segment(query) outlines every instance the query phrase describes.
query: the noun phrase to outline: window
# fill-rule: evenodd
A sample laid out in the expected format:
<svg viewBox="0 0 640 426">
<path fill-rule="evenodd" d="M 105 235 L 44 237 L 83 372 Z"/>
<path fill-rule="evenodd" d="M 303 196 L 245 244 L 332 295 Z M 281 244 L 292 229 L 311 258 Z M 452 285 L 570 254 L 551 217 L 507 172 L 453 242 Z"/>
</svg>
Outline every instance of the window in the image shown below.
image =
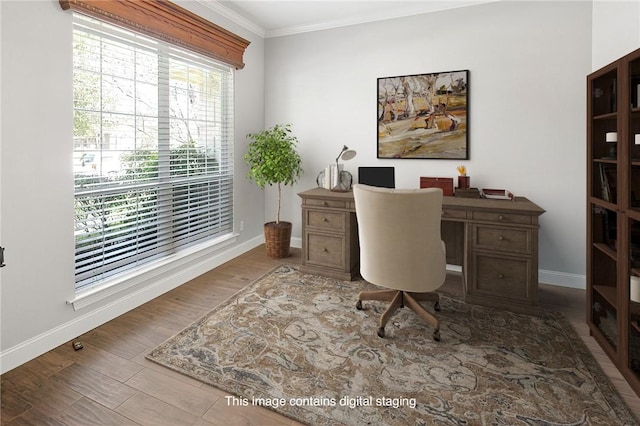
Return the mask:
<svg viewBox="0 0 640 426">
<path fill-rule="evenodd" d="M 73 47 L 74 51 L 74 167 L 75 185 L 76 291 L 173 254 L 192 245 L 228 237 L 233 232 L 233 67 L 154 39 L 74 13 Z"/>
</svg>

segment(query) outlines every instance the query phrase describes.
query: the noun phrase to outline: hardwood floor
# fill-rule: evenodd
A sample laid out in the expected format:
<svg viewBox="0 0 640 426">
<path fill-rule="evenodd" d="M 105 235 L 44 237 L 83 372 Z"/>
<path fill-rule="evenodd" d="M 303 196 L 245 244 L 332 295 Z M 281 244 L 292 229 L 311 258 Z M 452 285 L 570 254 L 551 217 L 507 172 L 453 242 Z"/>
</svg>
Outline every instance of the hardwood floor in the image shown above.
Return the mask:
<svg viewBox="0 0 640 426">
<path fill-rule="evenodd" d="M 84 349 L 75 352 L 69 342 L 1 376 L 1 425 L 24 425 L 300 425 L 265 408 L 228 406 L 225 392 L 145 360 L 147 352 L 209 311 L 214 307 L 279 264 L 300 262 L 300 251 L 294 248 L 289 259 L 273 260 L 266 257 L 265 248 L 261 246 L 81 336 L 77 340 L 83 343 Z M 640 418 L 640 400 L 589 334 L 585 321 L 585 291 L 540 284 L 540 302 L 542 306 L 564 312 L 637 417 Z M 448 293 L 461 293 L 460 274 L 450 274 L 443 288 Z"/>
</svg>

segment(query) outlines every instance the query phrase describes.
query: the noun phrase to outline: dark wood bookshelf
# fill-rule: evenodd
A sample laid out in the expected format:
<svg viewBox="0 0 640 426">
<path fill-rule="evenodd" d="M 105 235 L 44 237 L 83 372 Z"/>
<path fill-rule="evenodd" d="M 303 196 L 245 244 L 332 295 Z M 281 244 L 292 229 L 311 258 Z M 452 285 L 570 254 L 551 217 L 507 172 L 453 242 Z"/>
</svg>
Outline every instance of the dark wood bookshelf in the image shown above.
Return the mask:
<svg viewBox="0 0 640 426">
<path fill-rule="evenodd" d="M 608 355 L 636 393 L 640 396 L 640 304 L 630 300 L 630 276 L 640 276 L 640 144 L 635 144 L 635 135 L 640 135 L 640 48 L 587 76 L 587 299 L 587 322 L 592 336 Z M 616 150 L 612 150 L 613 144 L 605 140 L 609 132 L 617 132 Z"/>
</svg>

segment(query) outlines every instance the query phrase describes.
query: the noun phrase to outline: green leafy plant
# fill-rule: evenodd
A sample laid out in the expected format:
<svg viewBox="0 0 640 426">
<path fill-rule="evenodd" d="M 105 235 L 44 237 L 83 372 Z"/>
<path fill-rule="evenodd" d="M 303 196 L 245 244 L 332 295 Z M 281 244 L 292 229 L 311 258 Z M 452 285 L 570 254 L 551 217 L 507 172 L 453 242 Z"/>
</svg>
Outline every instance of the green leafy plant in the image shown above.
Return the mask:
<svg viewBox="0 0 640 426">
<path fill-rule="evenodd" d="M 250 168 L 246 176 L 264 190 L 265 185 L 276 184 L 278 189 L 278 200 L 276 218 L 276 223 L 280 223 L 281 195 L 281 185 L 291 185 L 295 184 L 303 171 L 301 165 L 301 158 L 296 149 L 298 141 L 296 137 L 291 134 L 291 124 L 280 125 L 276 124 L 273 128 L 246 135 L 251 140 L 244 158 Z"/>
</svg>

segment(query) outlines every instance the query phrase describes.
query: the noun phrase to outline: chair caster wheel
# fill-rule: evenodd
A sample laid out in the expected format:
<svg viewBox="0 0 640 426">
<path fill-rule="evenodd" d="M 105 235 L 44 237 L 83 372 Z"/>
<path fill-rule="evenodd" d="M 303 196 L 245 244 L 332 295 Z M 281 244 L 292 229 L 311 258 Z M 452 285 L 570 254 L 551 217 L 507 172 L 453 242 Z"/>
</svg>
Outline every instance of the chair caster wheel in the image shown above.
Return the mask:
<svg viewBox="0 0 640 426">
<path fill-rule="evenodd" d="M 440 334 L 439 330 L 437 330 L 433 332 L 433 339 L 436 341 L 440 341 Z"/>
<path fill-rule="evenodd" d="M 361 310 L 363 309 L 362 302 L 363 301 L 358 300 L 356 304 L 356 308 L 357 310 Z"/>
<path fill-rule="evenodd" d="M 385 336 L 385 331 L 384 327 L 380 327 L 377 332 L 377 334 L 380 338 L 384 338 Z"/>
<path fill-rule="evenodd" d="M 440 304 L 439 302 L 435 302 L 434 306 L 434 310 L 439 312 L 441 309 Z"/>
</svg>

